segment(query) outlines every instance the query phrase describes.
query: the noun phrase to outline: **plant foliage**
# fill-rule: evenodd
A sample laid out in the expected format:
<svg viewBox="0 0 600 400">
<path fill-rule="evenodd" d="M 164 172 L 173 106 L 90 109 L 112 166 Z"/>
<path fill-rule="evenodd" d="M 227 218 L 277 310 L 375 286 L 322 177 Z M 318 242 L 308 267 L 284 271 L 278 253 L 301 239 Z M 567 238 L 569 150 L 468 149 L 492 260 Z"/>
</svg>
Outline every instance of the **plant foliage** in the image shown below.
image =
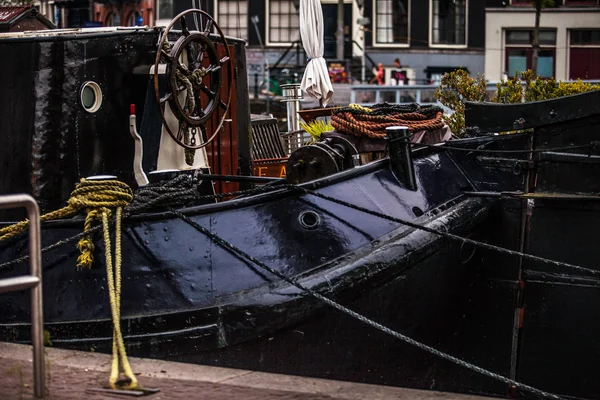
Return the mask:
<svg viewBox="0 0 600 400">
<path fill-rule="evenodd" d="M 553 78 L 545 79 L 540 76 L 536 77 L 531 70 L 522 72 L 520 79 L 518 73 L 513 77 L 501 82 L 496 85 L 496 92 L 489 101 L 497 103 L 508 104 L 546 100 L 564 96 L 572 95 L 600 89 L 600 85 L 596 84 L 585 83 L 579 79 L 573 82 L 560 82 Z M 442 78 L 442 82 L 436 93 L 436 98 L 444 105 L 455 112 L 449 117 L 444 117 L 454 135 L 461 138 L 466 134 L 464 115 L 465 101 L 484 101 L 486 97 L 486 83 L 484 77 L 470 78 L 464 69 L 445 74 Z"/>
<path fill-rule="evenodd" d="M 330 122 L 326 122 L 321 120 L 314 120 L 308 123 L 300 122 L 300 127 L 311 135 L 312 139 L 308 144 L 311 144 L 319 140 L 323 132 L 333 131 L 334 129 Z"/>
</svg>

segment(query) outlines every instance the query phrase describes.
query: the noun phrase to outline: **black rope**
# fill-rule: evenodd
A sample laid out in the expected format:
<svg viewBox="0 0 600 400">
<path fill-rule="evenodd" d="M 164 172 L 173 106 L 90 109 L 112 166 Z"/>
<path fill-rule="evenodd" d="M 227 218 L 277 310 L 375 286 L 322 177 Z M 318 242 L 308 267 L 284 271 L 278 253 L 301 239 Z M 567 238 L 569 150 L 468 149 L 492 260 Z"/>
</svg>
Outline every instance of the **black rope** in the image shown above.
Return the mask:
<svg viewBox="0 0 600 400">
<path fill-rule="evenodd" d="M 264 185 L 251 189 L 215 194 L 202 195 L 198 194 L 197 183 L 190 175 L 180 175 L 170 181 L 153 183 L 137 189 L 134 193 L 134 199 L 132 203 L 124 209 L 123 214 L 124 220 L 132 216 L 151 209 L 175 207 L 181 206 L 192 203 L 196 201 L 253 195 L 281 190 L 282 185 Z M 86 232 L 82 232 L 68 238 L 60 240 L 57 242 L 41 249 L 42 254 L 79 239 L 95 232 L 101 229 L 102 225 L 98 225 Z M 0 271 L 26 261 L 30 258 L 29 254 L 0 264 Z M 115 220 L 112 216 L 109 222 L 110 227 L 114 226 Z M 24 236 L 26 232 L 19 236 L 20 237 Z M 12 241 L 17 240 L 14 237 Z"/>
<path fill-rule="evenodd" d="M 295 185 L 288 184 L 284 185 L 262 186 L 246 190 L 217 194 L 201 195 L 197 193 L 197 184 L 189 175 L 181 175 L 170 181 L 155 183 L 136 190 L 134 200 L 124 211 L 124 218 L 155 207 L 170 208 L 191 202 L 200 200 L 260 194 L 284 189 L 297 191 L 314 196 L 372 215 L 413 228 L 418 229 L 453 240 L 489 250 L 555 266 L 572 269 L 584 273 L 595 275 L 600 275 L 600 271 L 568 263 L 553 260 L 509 249 L 466 238 L 450 233 L 435 230 L 413 222 L 394 217 L 375 211 Z M 83 236 L 83 232 L 42 249 L 43 253 L 73 241 Z M 0 264 L 0 270 L 29 259 L 29 254 L 17 259 Z M 98 230 L 100 226 L 96 226 L 92 232 Z M 115 219 L 110 219 L 111 225 Z M 183 188 L 176 186 L 183 184 Z"/>
<path fill-rule="evenodd" d="M 332 307 L 357 320 L 429 353 L 468 369 L 488 377 L 516 387 L 528 392 L 548 398 L 560 400 L 559 396 L 513 380 L 443 352 L 409 337 L 401 333 L 391 329 L 350 309 L 328 298 L 292 279 L 272 268 L 211 232 L 177 210 L 171 209 L 170 211 L 177 217 L 208 237 L 215 243 L 235 254 L 244 258 L 279 278 Z"/>
<path fill-rule="evenodd" d="M 588 144 L 580 145 L 576 145 L 560 147 L 544 149 L 525 149 L 503 150 L 499 150 L 479 148 L 466 148 L 451 146 L 447 144 L 442 144 L 434 145 L 436 144 L 415 143 L 407 141 L 403 138 L 398 138 L 398 141 L 402 141 L 402 143 L 407 144 L 415 145 L 416 148 L 422 147 L 433 148 L 443 151 L 459 151 L 477 153 L 487 153 L 510 154 L 523 154 L 548 152 L 579 149 L 595 149 L 600 147 L 600 142 L 592 142 Z"/>
<path fill-rule="evenodd" d="M 426 232 L 438 235 L 448 239 L 472 245 L 504 254 L 508 254 L 514 256 L 559 267 L 563 267 L 573 269 L 578 271 L 595 275 L 600 275 L 600 271 L 591 269 L 568 263 L 552 260 L 529 254 L 500 247 L 471 239 L 466 238 L 447 232 L 440 231 L 409 221 L 394 217 L 375 211 L 311 190 L 295 185 L 286 185 L 286 187 L 336 203 L 353 209 L 397 223 L 416 229 L 422 230 Z"/>
<path fill-rule="evenodd" d="M 350 113 L 354 115 L 384 115 L 412 113 L 417 112 L 431 118 L 435 117 L 440 112 L 444 112 L 441 107 L 434 105 L 419 105 L 418 103 L 398 104 L 392 104 L 384 102 L 385 103 L 376 104 L 372 106 L 368 107 L 371 111 L 368 112 L 358 108 L 345 107 L 335 110 L 334 115 L 346 113 Z"/>
<path fill-rule="evenodd" d="M 393 217 L 371 210 L 304 188 L 294 185 L 283 185 L 257 188 L 248 190 L 214 195 L 197 195 L 197 184 L 190 176 L 184 175 L 170 181 L 149 185 L 135 192 L 138 197 L 127 209 L 126 214 L 130 215 L 139 211 L 159 205 L 163 207 L 167 206 L 170 212 L 208 237 L 217 244 L 250 261 L 261 268 L 338 310 L 366 324 L 425 351 L 473 371 L 529 392 L 549 398 L 560 399 L 557 395 L 520 383 L 440 351 L 393 330 L 359 314 L 289 278 L 207 230 L 184 214 L 170 207 L 187 203 L 200 198 L 220 198 L 238 195 L 246 195 L 282 189 L 289 189 L 317 197 L 363 212 L 407 226 L 454 240 L 491 250 L 557 266 L 567 267 L 580 271 L 596 274 L 600 272 L 570 264 L 551 260 L 507 249 L 440 231 L 408 221 Z M 44 249 L 46 251 L 74 240 L 85 234 L 82 233 L 56 243 Z M 18 262 L 26 261 L 28 256 L 7 263 L 1 264 L 0 268 Z M 101 226 L 96 226 L 93 231 L 97 230 Z"/>
</svg>

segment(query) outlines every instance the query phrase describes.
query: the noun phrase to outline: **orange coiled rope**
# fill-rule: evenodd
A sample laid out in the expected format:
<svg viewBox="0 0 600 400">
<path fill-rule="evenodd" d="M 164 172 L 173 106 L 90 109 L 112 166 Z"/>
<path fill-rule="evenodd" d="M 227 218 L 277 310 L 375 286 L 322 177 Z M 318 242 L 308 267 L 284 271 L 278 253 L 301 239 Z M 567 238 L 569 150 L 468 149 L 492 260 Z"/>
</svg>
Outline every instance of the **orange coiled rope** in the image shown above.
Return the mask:
<svg viewBox="0 0 600 400">
<path fill-rule="evenodd" d="M 408 127 L 411 133 L 422 131 L 434 131 L 443 128 L 445 124 L 442 118 L 443 114 L 443 110 L 439 107 L 435 106 L 421 106 L 417 104 L 399 105 L 395 105 L 384 103 L 367 108 L 354 105 L 337 110 L 333 115 L 331 119 L 331 123 L 336 130 L 340 132 L 353 135 L 378 139 L 384 139 L 386 136 L 385 128 L 395 126 L 404 126 Z"/>
</svg>

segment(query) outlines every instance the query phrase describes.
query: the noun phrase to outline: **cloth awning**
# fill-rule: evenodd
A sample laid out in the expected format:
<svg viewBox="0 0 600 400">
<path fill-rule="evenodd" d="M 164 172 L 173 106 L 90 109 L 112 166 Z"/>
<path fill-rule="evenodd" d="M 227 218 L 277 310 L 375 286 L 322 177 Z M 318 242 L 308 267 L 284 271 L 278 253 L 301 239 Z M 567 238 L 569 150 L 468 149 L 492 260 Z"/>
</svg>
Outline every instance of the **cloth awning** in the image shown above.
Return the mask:
<svg viewBox="0 0 600 400">
<path fill-rule="evenodd" d="M 309 96 L 322 101 L 323 106 L 327 105 L 333 96 L 333 88 L 330 79 L 326 62 L 323 57 L 324 51 L 324 28 L 322 7 L 319 0 L 300 0 L 299 14 L 300 24 L 300 32 L 302 43 L 309 60 L 304 73 L 301 84 L 301 89 Z"/>
</svg>

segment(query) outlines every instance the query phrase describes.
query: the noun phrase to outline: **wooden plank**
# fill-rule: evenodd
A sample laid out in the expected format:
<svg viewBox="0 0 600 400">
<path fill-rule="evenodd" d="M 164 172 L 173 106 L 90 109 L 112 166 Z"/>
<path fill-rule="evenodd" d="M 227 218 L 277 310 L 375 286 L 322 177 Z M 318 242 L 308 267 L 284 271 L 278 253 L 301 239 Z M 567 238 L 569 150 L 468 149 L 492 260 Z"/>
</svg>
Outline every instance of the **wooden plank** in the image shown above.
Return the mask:
<svg viewBox="0 0 600 400">
<path fill-rule="evenodd" d="M 212 143 L 207 146 L 207 154 L 211 169 L 211 173 L 217 174 L 234 175 L 238 175 L 238 149 L 237 120 L 237 111 L 235 97 L 230 102 L 230 107 L 226 114 L 226 119 L 231 119 L 231 122 L 225 122 L 222 130 L 215 138 Z M 229 82 L 229 71 L 225 67 L 222 77 L 222 85 L 220 91 L 221 98 L 225 100 L 229 97 L 229 91 L 230 85 L 233 85 L 233 94 L 236 90 L 236 81 Z M 214 187 L 216 193 L 221 193 L 239 190 L 239 182 L 228 182 L 216 181 Z M 223 109 L 217 106 L 207 125 L 208 130 L 206 134 L 211 135 L 218 125 L 218 123 L 223 114 Z M 215 43 L 220 58 L 224 57 L 226 53 L 223 43 Z M 232 69 L 235 64 L 235 50 L 234 45 L 230 45 L 231 60 L 230 63 Z"/>
</svg>

